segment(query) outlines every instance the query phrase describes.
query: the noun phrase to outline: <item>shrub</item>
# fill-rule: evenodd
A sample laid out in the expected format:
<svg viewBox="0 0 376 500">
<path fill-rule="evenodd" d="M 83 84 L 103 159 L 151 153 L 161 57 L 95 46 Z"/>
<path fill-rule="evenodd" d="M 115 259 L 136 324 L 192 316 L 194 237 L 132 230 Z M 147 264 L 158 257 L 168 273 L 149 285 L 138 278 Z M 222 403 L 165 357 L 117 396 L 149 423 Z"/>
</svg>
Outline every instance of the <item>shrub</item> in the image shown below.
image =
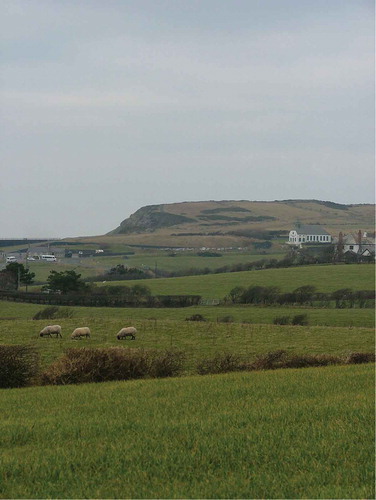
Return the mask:
<svg viewBox="0 0 376 500">
<path fill-rule="evenodd" d="M 308 325 L 308 318 L 307 314 L 298 314 L 300 315 L 295 315 L 292 319 L 292 324 L 295 325 L 300 325 L 305 326 L 303 325 Z"/>
<path fill-rule="evenodd" d="M 42 384 L 60 385 L 110 381 L 115 380 L 126 380 L 150 377 L 166 377 L 178 375 L 182 369 L 184 358 L 183 352 L 177 351 L 168 351 L 162 352 L 119 347 L 110 348 L 72 348 L 67 350 L 64 355 L 49 367 L 42 375 Z"/>
<path fill-rule="evenodd" d="M 343 363 L 342 359 L 338 356 L 322 354 L 314 355 L 294 355 L 289 356 L 287 352 L 283 350 L 277 350 L 258 356 L 254 362 L 250 366 L 251 369 L 256 370 L 265 370 L 281 368 L 300 368 L 314 366 L 324 366 Z"/>
<path fill-rule="evenodd" d="M 233 323 L 234 321 L 234 317 L 232 315 L 228 315 L 217 319 L 217 322 L 224 323 Z"/>
<path fill-rule="evenodd" d="M 168 350 L 158 354 L 152 358 L 149 367 L 149 376 L 154 377 L 152 378 L 170 377 L 176 376 L 180 374 L 182 370 L 185 358 L 185 354 L 181 351 L 173 350 Z"/>
<path fill-rule="evenodd" d="M 74 316 L 73 310 L 67 307 L 64 307 L 60 308 L 56 306 L 49 306 L 39 311 L 34 315 L 33 320 L 49 319 L 66 318 L 70 318 Z"/>
<path fill-rule="evenodd" d="M 49 306 L 39 311 L 34 315 L 33 320 L 47 319 L 51 319 L 54 318 L 59 308 L 56 306 Z"/>
<path fill-rule="evenodd" d="M 321 354 L 319 355 L 294 355 L 290 358 L 285 360 L 283 364 L 282 368 L 300 368 L 318 366 L 325 366 L 337 364 L 341 364 L 342 362 L 341 358 L 337 356 L 331 355 Z"/>
<path fill-rule="evenodd" d="M 283 362 L 286 358 L 287 353 L 283 350 L 279 350 L 275 351 L 272 351 L 262 355 L 257 356 L 256 359 L 250 366 L 251 369 L 258 370 L 274 369 L 282 367 Z"/>
<path fill-rule="evenodd" d="M 185 319 L 185 321 L 206 321 L 206 319 L 200 314 L 195 314 Z"/>
<path fill-rule="evenodd" d="M 233 371 L 237 371 L 245 369 L 245 365 L 241 361 L 239 357 L 230 353 L 226 353 L 222 354 L 218 354 L 212 358 L 206 358 L 200 361 L 197 365 L 197 371 L 200 375 L 224 373 Z"/>
<path fill-rule="evenodd" d="M 273 323 L 273 324 L 280 325 L 285 325 L 290 324 L 290 317 L 288 316 L 281 316 L 274 318 Z"/>
<path fill-rule="evenodd" d="M 353 352 L 347 357 L 346 362 L 346 363 L 351 364 L 355 364 L 368 363 L 375 362 L 375 353 L 371 353 Z"/>
<path fill-rule="evenodd" d="M 148 364 L 147 357 L 144 351 L 133 349 L 129 349 L 118 347 L 112 348 L 72 348 L 68 349 L 63 356 L 52 364 L 42 375 L 42 384 L 52 384 L 57 385 L 99 382 L 110 380 L 123 380 L 141 378 L 146 375 L 148 368 Z"/>
<path fill-rule="evenodd" d="M 38 373 L 40 368 L 39 359 L 39 355 L 35 348 L 31 346 L 21 345 L 0 345 L 0 388 L 6 388 L 23 387 L 31 384 Z"/>
</svg>

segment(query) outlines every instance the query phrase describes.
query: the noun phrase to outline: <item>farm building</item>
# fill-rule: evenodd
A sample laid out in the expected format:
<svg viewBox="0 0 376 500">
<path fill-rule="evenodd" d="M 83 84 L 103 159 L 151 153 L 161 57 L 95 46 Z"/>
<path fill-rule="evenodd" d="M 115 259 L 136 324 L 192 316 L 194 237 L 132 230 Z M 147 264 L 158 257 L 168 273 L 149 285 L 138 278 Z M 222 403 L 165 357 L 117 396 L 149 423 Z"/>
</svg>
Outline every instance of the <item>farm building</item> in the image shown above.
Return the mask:
<svg viewBox="0 0 376 500">
<path fill-rule="evenodd" d="M 328 244 L 332 243 L 332 236 L 320 225 L 311 225 L 297 224 L 295 228 L 289 232 L 289 239 L 288 243 L 292 245 L 300 245 L 303 243 L 321 243 Z"/>
</svg>

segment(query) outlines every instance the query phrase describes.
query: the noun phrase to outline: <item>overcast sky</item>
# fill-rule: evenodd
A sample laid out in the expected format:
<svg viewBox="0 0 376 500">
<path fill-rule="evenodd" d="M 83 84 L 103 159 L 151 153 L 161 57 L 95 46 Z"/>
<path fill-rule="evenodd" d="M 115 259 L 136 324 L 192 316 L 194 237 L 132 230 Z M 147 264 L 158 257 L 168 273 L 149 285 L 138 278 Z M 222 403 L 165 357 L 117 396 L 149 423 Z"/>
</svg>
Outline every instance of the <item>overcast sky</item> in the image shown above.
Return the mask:
<svg viewBox="0 0 376 500">
<path fill-rule="evenodd" d="M 0 237 L 64 237 L 107 233 L 143 205 L 188 201 L 237 199 L 260 200 L 311 198 L 346 203 L 374 203 L 374 1 L 370 0 L 1 0 L 1 118 Z"/>
</svg>

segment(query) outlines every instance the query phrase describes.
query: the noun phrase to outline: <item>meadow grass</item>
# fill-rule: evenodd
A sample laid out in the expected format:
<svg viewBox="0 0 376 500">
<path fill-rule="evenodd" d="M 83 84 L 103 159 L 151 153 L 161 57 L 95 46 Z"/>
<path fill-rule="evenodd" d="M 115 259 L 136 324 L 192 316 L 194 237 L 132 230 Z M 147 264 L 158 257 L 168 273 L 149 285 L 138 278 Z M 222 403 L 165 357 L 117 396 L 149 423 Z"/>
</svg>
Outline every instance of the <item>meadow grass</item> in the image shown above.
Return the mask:
<svg viewBox="0 0 376 500">
<path fill-rule="evenodd" d="M 299 314 L 307 314 L 309 325 L 335 326 L 344 327 L 354 326 L 371 328 L 375 326 L 375 316 L 373 308 L 336 309 L 304 307 L 279 307 L 269 306 L 265 307 L 244 305 L 225 306 L 219 305 L 217 306 L 194 306 L 187 308 L 128 308 L 82 307 L 78 306 L 69 308 L 75 318 L 118 318 L 128 322 L 137 319 L 160 319 L 182 321 L 196 314 L 200 314 L 209 321 L 220 321 L 226 316 L 231 316 L 234 322 L 243 322 L 259 324 L 272 324 L 275 317 L 282 316 L 292 317 Z M 0 301 L 0 320 L 8 318 L 19 319 L 31 319 L 39 311 L 43 310 L 46 306 L 42 305 Z"/>
<path fill-rule="evenodd" d="M 0 443 L 2 450 L 1 498 L 374 498 L 374 365 L 359 365 L 194 377 L 53 387 L 1 390 L 1 404 Z"/>
<path fill-rule="evenodd" d="M 85 278 L 104 274 L 112 268 L 119 264 L 130 267 L 144 268 L 154 270 L 157 266 L 158 270 L 175 271 L 186 270 L 192 268 L 208 268 L 212 270 L 227 265 L 232 265 L 242 263 L 254 262 L 263 259 L 279 259 L 283 257 L 284 253 L 276 253 L 262 254 L 254 252 L 232 252 L 225 253 L 219 257 L 203 257 L 196 254 L 187 252 L 179 253 L 174 257 L 168 256 L 166 252 L 160 253 L 145 252 L 132 255 L 104 256 L 96 256 L 77 259 L 60 259 L 55 263 L 51 263 L 39 261 L 29 261 L 27 264 L 30 271 L 35 273 L 35 281 L 45 282 L 47 279 L 51 270 L 59 272 L 75 269 L 74 270 Z"/>
<path fill-rule="evenodd" d="M 120 262 L 129 266 L 142 268 L 143 267 L 148 267 L 152 270 L 156 268 L 168 271 L 174 271 L 185 270 L 193 268 L 204 269 L 202 268 L 216 269 L 226 265 L 233 265 L 243 263 L 255 262 L 264 259 L 280 259 L 284 256 L 284 252 L 276 253 L 276 252 L 264 254 L 248 252 L 234 253 L 224 253 L 217 257 L 205 257 L 192 253 L 177 253 L 174 257 L 168 256 L 165 251 L 164 254 L 158 254 L 154 255 L 149 253 L 132 255 L 128 256 L 127 260 Z"/>
<path fill-rule="evenodd" d="M 219 353 L 230 352 L 246 359 L 253 359 L 256 355 L 283 348 L 289 352 L 307 354 L 347 354 L 353 351 L 374 351 L 374 332 L 372 328 L 352 327 L 297 326 L 288 325 L 225 323 L 178 321 L 163 319 L 139 319 L 126 316 L 92 316 L 65 318 L 51 321 L 62 326 L 63 339 L 39 338 L 39 331 L 52 320 L 0 320 L 0 344 L 24 344 L 36 346 L 40 352 L 43 367 L 62 355 L 68 347 L 98 347 L 125 346 L 138 348 L 164 350 L 173 349 L 183 350 L 186 355 L 185 373 L 193 373 L 198 361 Z M 139 330 L 135 341 L 118 341 L 115 336 L 121 327 L 133 325 Z M 78 326 L 90 326 L 92 337 L 88 340 L 72 341 L 69 334 Z"/>
<path fill-rule="evenodd" d="M 164 278 L 149 280 L 140 280 L 112 282 L 107 282 L 106 285 L 124 285 L 131 286 L 136 284 L 148 286 L 155 295 L 182 294 L 189 294 L 200 295 L 204 298 L 212 298 L 223 299 L 234 288 L 238 286 L 248 287 L 252 285 L 269 286 L 279 286 L 283 292 L 288 292 L 305 285 L 313 285 L 321 292 L 331 292 L 343 288 L 350 288 L 354 290 L 373 290 L 375 286 L 375 268 L 372 264 L 358 265 L 316 265 L 276 269 L 266 269 L 254 271 L 250 271 L 169 278 Z"/>
</svg>

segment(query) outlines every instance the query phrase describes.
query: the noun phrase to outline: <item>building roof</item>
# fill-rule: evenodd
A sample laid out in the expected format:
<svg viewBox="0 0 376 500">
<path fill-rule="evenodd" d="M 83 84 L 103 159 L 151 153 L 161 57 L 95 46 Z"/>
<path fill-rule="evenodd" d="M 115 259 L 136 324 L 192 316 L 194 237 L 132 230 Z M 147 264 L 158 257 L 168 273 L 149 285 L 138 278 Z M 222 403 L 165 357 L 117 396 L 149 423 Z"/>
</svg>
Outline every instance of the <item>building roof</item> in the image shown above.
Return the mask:
<svg viewBox="0 0 376 500">
<path fill-rule="evenodd" d="M 300 225 L 296 225 L 294 229 L 295 229 L 298 234 L 313 235 L 331 235 L 320 225 L 312 225 L 298 224 Z"/>
</svg>

